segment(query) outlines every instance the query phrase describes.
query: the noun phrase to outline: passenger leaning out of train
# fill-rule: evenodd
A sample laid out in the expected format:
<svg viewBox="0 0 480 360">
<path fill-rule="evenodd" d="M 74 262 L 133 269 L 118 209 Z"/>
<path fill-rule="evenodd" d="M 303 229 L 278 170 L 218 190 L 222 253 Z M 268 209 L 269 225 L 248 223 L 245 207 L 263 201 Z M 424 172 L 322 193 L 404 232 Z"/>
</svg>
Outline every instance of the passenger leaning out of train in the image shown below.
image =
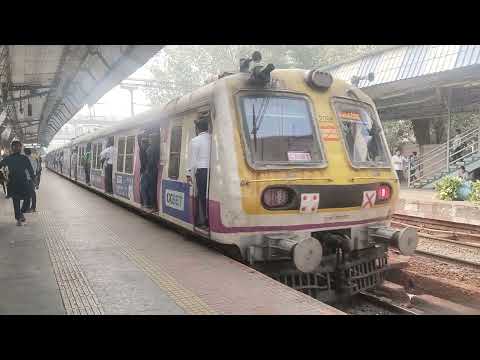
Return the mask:
<svg viewBox="0 0 480 360">
<path fill-rule="evenodd" d="M 105 169 L 105 191 L 108 193 L 113 194 L 113 185 L 112 181 L 113 167 L 113 150 L 114 152 L 113 143 L 113 139 L 109 139 L 107 143 L 107 147 L 100 153 L 101 164 Z"/>
<path fill-rule="evenodd" d="M 210 155 L 210 147 L 211 139 L 208 130 L 208 118 L 201 118 L 196 123 L 197 133 L 198 135 L 191 140 L 189 146 L 189 165 L 187 171 L 187 181 L 192 184 L 192 176 L 195 176 L 198 203 L 195 222 L 197 227 L 204 228 L 208 228 L 207 207 L 207 188 L 208 174 Z"/>
</svg>

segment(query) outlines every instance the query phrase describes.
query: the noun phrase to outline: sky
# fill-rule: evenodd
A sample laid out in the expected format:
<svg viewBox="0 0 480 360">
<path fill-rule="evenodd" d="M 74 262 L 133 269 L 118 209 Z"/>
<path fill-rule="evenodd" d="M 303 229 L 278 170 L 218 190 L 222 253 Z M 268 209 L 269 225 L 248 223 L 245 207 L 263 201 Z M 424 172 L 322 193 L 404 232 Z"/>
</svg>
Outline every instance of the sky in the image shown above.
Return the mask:
<svg viewBox="0 0 480 360">
<path fill-rule="evenodd" d="M 129 117 L 131 115 L 130 104 L 130 92 L 117 86 L 116 86 L 101 98 L 94 107 L 95 107 L 95 116 L 112 116 L 119 120 Z M 144 93 L 143 89 L 134 90 L 134 108 L 135 114 L 138 114 L 149 109 L 151 106 L 150 102 Z M 143 79 L 154 79 L 153 74 L 148 69 L 155 60 L 153 57 L 152 59 L 130 76 L 130 78 Z M 78 114 L 89 115 L 89 110 L 86 105 Z"/>
</svg>

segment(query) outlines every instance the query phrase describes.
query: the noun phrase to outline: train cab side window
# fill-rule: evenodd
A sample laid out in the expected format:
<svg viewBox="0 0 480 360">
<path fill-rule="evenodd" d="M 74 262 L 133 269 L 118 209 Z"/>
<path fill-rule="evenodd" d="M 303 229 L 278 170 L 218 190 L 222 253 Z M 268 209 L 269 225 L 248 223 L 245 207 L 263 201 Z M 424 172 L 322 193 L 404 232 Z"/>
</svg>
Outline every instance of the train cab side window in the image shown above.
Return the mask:
<svg viewBox="0 0 480 360">
<path fill-rule="evenodd" d="M 337 98 L 333 102 L 337 118 L 340 124 L 344 141 L 348 154 L 353 166 L 368 167 L 384 167 L 389 165 L 387 155 L 386 146 L 381 135 L 382 129 L 374 111 L 369 104 L 360 102 Z"/>
<path fill-rule="evenodd" d="M 171 128 L 171 132 L 170 151 L 169 160 L 168 177 L 172 179 L 178 179 L 179 175 L 180 165 L 181 145 L 182 137 L 182 126 L 176 126 Z"/>
</svg>

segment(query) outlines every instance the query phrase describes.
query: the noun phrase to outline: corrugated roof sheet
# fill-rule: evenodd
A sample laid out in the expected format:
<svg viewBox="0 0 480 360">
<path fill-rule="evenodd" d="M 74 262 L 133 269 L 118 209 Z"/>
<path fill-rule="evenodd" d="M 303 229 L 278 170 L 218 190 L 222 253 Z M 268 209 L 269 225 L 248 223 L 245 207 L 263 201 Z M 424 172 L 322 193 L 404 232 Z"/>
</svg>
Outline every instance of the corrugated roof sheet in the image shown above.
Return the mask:
<svg viewBox="0 0 480 360">
<path fill-rule="evenodd" d="M 398 47 L 344 64 L 329 69 L 333 76 L 341 79 L 350 82 L 353 76 L 358 76 L 362 77 L 367 75 L 371 72 L 375 73 L 374 81 L 361 80 L 358 85 L 359 88 L 411 78 L 427 75 L 476 64 L 480 64 L 480 45 L 415 45 L 413 46 L 404 46 Z"/>
</svg>

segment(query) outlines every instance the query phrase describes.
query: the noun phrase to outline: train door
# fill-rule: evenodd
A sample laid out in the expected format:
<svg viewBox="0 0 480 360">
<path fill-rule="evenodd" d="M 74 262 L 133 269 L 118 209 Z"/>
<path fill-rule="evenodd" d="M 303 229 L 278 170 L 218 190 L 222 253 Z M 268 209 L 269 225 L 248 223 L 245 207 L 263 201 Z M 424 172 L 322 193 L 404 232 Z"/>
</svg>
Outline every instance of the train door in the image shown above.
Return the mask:
<svg viewBox="0 0 480 360">
<path fill-rule="evenodd" d="M 160 129 L 156 127 L 150 127 L 142 130 L 142 131 L 137 137 L 139 152 L 139 167 L 138 171 L 140 188 L 139 191 L 139 201 L 142 207 L 147 210 L 155 212 L 159 210 L 158 196 L 159 180 L 161 176 L 163 168 L 160 159 L 161 148 L 160 135 Z"/>
<path fill-rule="evenodd" d="M 112 136 L 107 139 L 105 159 L 105 192 L 109 194 L 113 195 L 113 165 L 116 164 L 114 153 L 115 155 L 114 146 L 115 142 L 115 138 L 116 137 Z M 118 154 L 118 148 L 117 151 Z"/>
<path fill-rule="evenodd" d="M 78 146 L 75 146 L 74 151 L 73 161 L 72 165 L 73 169 L 73 175 L 76 182 L 78 179 L 77 173 L 78 174 L 77 168 L 78 154 L 78 150 L 79 152 Z"/>
<path fill-rule="evenodd" d="M 191 183 L 194 195 L 194 217 L 194 231 L 204 234 L 210 234 L 209 211 L 210 166 L 211 168 L 210 159 L 211 125 L 210 112 L 205 109 L 201 109 L 196 115 L 194 122 L 194 132 L 189 144 L 189 151 L 187 154 L 188 163 L 196 168 L 191 169 Z M 191 149 L 193 137 L 195 140 L 195 150 Z M 193 157 L 194 161 L 190 162 L 190 157 Z"/>
<path fill-rule="evenodd" d="M 84 146 L 80 144 L 77 159 L 76 167 L 77 169 L 77 176 L 78 174 L 80 175 L 79 177 L 82 182 L 84 181 L 84 178 L 82 166 L 82 161 L 84 154 Z"/>
<path fill-rule="evenodd" d="M 85 181 L 87 185 L 90 185 L 90 179 L 91 159 L 92 156 L 91 151 L 92 145 L 91 143 L 87 143 L 84 156 L 82 159 L 85 175 Z"/>
</svg>

